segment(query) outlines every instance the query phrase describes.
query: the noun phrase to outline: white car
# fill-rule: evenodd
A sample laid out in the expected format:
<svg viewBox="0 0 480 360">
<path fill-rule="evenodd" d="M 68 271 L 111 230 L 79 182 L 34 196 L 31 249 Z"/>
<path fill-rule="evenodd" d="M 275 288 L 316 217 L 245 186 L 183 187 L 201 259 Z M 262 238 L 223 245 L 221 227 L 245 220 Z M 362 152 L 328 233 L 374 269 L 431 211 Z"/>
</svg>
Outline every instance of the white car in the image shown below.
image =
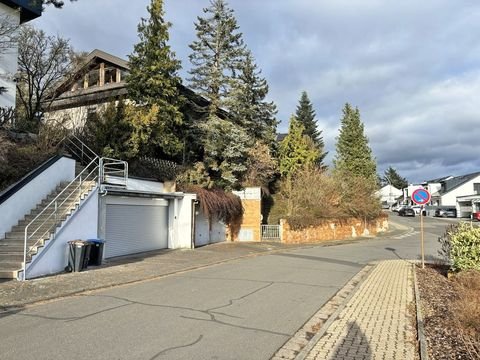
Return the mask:
<svg viewBox="0 0 480 360">
<path fill-rule="evenodd" d="M 417 205 L 413 205 L 415 206 L 411 206 L 411 207 L 415 212 L 416 215 L 420 215 L 420 214 L 422 207 L 423 206 Z M 423 215 L 426 216 L 426 210 L 423 210 Z"/>
</svg>

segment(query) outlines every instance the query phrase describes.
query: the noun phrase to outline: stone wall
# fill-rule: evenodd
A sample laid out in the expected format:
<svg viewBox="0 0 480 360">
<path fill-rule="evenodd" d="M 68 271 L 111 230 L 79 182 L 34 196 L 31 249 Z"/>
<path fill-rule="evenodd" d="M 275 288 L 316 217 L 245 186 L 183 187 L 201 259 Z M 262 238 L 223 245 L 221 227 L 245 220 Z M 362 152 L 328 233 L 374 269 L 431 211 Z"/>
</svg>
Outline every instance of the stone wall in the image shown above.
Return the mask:
<svg viewBox="0 0 480 360">
<path fill-rule="evenodd" d="M 281 227 L 281 242 L 291 244 L 300 243 L 314 243 L 332 240 L 337 240 L 352 239 L 361 236 L 374 236 L 381 232 L 388 230 L 388 216 L 383 215 L 375 220 L 369 221 L 365 225 L 364 221 L 357 219 L 327 220 L 322 224 L 317 226 L 313 226 L 303 229 L 295 230 L 291 228 L 287 221 L 283 219 L 280 221 Z"/>
</svg>

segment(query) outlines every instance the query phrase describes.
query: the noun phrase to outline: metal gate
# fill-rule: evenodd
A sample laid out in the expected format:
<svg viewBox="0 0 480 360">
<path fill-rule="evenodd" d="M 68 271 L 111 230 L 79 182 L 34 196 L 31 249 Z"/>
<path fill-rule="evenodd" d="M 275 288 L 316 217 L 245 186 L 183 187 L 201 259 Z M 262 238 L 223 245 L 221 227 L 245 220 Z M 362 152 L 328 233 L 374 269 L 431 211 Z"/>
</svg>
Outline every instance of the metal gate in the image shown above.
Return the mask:
<svg viewBox="0 0 480 360">
<path fill-rule="evenodd" d="M 280 225 L 261 225 L 261 239 L 264 241 L 279 241 L 281 240 L 280 233 Z"/>
</svg>

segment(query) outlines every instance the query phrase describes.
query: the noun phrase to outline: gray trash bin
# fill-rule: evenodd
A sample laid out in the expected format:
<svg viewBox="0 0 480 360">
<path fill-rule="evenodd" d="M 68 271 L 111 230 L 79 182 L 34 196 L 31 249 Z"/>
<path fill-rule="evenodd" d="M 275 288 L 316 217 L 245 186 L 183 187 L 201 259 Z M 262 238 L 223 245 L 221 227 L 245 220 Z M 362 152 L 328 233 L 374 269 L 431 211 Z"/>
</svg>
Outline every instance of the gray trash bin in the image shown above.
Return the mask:
<svg viewBox="0 0 480 360">
<path fill-rule="evenodd" d="M 87 268 L 89 260 L 91 245 L 90 243 L 85 241 L 79 240 L 68 241 L 69 251 L 68 264 L 65 270 L 69 272 L 79 272 L 84 270 Z"/>
</svg>

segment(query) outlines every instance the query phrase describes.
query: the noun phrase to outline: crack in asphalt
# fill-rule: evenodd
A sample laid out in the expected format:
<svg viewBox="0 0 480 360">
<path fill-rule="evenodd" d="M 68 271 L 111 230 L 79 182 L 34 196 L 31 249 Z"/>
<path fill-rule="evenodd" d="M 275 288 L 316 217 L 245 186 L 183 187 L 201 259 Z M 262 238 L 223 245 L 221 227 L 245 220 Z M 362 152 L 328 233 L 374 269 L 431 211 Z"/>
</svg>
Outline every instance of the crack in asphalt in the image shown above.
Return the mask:
<svg viewBox="0 0 480 360">
<path fill-rule="evenodd" d="M 235 319 L 242 319 L 241 317 L 230 315 L 223 312 L 218 312 L 217 310 L 228 308 L 235 303 L 255 294 L 275 284 L 275 282 L 268 282 L 267 284 L 236 298 L 229 299 L 227 303 L 204 310 L 180 306 L 147 303 L 145 302 L 136 301 L 117 296 L 96 294 L 95 295 L 85 294 L 77 295 L 80 297 L 100 297 L 113 299 L 126 302 L 126 304 L 116 306 L 82 316 L 57 317 L 53 317 L 34 314 L 22 313 L 18 313 L 15 315 L 45 319 L 45 320 L 62 321 L 69 322 L 82 320 L 96 315 L 128 306 L 135 305 L 173 309 L 184 311 L 191 311 L 205 315 L 209 318 L 198 318 L 184 315 L 180 315 L 181 318 L 198 321 L 204 321 L 213 322 L 220 325 L 228 326 L 251 331 L 255 331 L 280 336 L 288 337 L 293 336 L 290 334 L 278 332 L 252 327 L 238 325 L 217 319 L 217 315 L 229 317 Z M 176 347 L 164 350 L 156 355 L 153 359 L 164 354 L 166 351 L 170 351 L 178 347 Z M 192 344 L 180 347 L 191 346 L 195 343 Z M 197 342 L 201 340 L 197 338 Z"/>
<path fill-rule="evenodd" d="M 170 351 L 178 349 L 185 348 L 193 346 L 197 344 L 203 339 L 203 335 L 200 335 L 196 340 L 188 344 L 172 347 L 165 349 L 161 351 L 151 358 L 150 360 L 154 360 Z"/>
</svg>

